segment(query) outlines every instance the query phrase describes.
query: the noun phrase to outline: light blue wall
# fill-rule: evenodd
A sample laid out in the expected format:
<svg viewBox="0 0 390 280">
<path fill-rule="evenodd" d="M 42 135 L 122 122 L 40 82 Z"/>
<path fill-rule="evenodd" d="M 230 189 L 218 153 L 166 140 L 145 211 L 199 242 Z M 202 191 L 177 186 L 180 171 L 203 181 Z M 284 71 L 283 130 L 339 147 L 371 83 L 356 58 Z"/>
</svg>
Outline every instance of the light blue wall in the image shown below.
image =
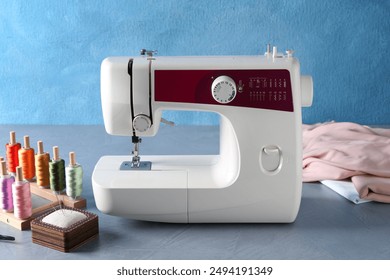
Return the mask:
<svg viewBox="0 0 390 280">
<path fill-rule="evenodd" d="M 99 73 L 101 61 L 107 56 L 126 55 L 138 55 L 139 49 L 146 48 L 158 49 L 160 55 L 253 55 L 264 52 L 264 45 L 269 42 L 276 44 L 282 49 L 293 48 L 301 62 L 301 69 L 304 74 L 311 74 L 314 80 L 315 97 L 313 107 L 303 110 L 303 122 L 310 123 L 332 120 L 341 121 L 352 121 L 367 124 L 390 124 L 390 118 L 390 5 L 390 1 L 286 1 L 279 0 L 267 1 L 214 1 L 210 0 L 130 1 L 36 1 L 17 0 L 0 2 L 0 124 L 102 124 L 99 90 Z M 214 122 L 216 118 L 197 114 L 177 114 L 168 114 L 180 123 Z"/>
</svg>

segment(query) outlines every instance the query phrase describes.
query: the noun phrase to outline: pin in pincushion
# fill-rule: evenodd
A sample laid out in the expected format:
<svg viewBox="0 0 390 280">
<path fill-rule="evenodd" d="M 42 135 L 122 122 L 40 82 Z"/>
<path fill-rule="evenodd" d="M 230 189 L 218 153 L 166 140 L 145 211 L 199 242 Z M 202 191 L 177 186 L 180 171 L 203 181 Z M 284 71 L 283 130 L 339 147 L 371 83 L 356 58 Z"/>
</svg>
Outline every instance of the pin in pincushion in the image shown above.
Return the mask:
<svg viewBox="0 0 390 280">
<path fill-rule="evenodd" d="M 73 249 L 77 248 L 98 235 L 99 230 L 98 225 L 98 216 L 87 211 L 74 208 L 64 207 L 60 209 L 54 209 L 43 214 L 31 222 L 32 238 L 33 243 L 39 244 L 44 246 L 64 252 L 68 252 Z"/>
</svg>

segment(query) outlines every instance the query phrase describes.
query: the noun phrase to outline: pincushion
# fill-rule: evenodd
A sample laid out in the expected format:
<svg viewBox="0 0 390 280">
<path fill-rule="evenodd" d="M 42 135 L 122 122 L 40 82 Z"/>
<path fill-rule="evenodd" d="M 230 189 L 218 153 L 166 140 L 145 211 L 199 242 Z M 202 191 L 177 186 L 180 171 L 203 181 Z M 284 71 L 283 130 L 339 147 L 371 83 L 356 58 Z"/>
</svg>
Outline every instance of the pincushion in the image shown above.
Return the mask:
<svg viewBox="0 0 390 280">
<path fill-rule="evenodd" d="M 62 209 L 54 209 L 43 214 L 31 222 L 32 238 L 33 243 L 39 244 L 44 246 L 64 252 L 67 252 L 80 246 L 98 235 L 99 230 L 98 225 L 98 216 L 87 211 L 74 208 L 62 207 Z"/>
<path fill-rule="evenodd" d="M 88 217 L 84 214 L 79 212 L 67 209 L 59 209 L 49 214 L 42 219 L 42 222 L 50 225 L 55 226 L 62 228 L 68 228 L 72 226 L 74 224 L 87 218 Z"/>
</svg>

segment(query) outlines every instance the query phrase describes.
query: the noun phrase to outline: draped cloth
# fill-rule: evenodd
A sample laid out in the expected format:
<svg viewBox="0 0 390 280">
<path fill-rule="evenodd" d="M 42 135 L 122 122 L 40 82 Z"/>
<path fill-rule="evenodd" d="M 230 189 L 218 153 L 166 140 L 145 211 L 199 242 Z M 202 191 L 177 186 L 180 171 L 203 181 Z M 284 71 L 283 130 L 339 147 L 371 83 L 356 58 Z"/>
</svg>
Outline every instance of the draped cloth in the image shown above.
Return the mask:
<svg viewBox="0 0 390 280">
<path fill-rule="evenodd" d="M 330 122 L 311 125 L 303 125 L 303 182 L 309 182 L 327 180 L 339 180 L 350 179 L 353 183 L 358 193 L 360 198 L 381 202 L 390 203 L 390 129 L 380 128 L 373 128 L 354 123 L 346 122 Z"/>
</svg>

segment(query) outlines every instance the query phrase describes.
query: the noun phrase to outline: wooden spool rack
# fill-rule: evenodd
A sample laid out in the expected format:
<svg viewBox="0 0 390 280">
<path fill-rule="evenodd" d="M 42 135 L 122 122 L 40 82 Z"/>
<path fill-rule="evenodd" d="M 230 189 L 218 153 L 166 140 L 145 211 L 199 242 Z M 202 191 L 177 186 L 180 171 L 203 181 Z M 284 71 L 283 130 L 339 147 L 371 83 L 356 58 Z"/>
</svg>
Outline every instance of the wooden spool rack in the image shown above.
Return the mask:
<svg viewBox="0 0 390 280">
<path fill-rule="evenodd" d="M 59 198 L 63 205 L 68 207 L 73 208 L 81 209 L 86 208 L 86 199 L 81 197 L 76 200 L 71 199 L 65 194 L 61 194 L 57 196 L 53 193 L 51 189 L 47 189 L 39 188 L 36 183 L 30 181 L 30 186 L 31 194 L 33 194 L 48 200 L 50 201 L 48 203 L 33 209 L 31 217 L 25 220 L 21 220 L 15 217 L 14 217 L 13 213 L 4 213 L 0 212 L 0 221 L 1 221 L 17 229 L 22 230 L 27 230 L 31 229 L 31 221 L 42 214 L 46 211 L 58 205 L 59 205 L 58 198 Z"/>
</svg>

